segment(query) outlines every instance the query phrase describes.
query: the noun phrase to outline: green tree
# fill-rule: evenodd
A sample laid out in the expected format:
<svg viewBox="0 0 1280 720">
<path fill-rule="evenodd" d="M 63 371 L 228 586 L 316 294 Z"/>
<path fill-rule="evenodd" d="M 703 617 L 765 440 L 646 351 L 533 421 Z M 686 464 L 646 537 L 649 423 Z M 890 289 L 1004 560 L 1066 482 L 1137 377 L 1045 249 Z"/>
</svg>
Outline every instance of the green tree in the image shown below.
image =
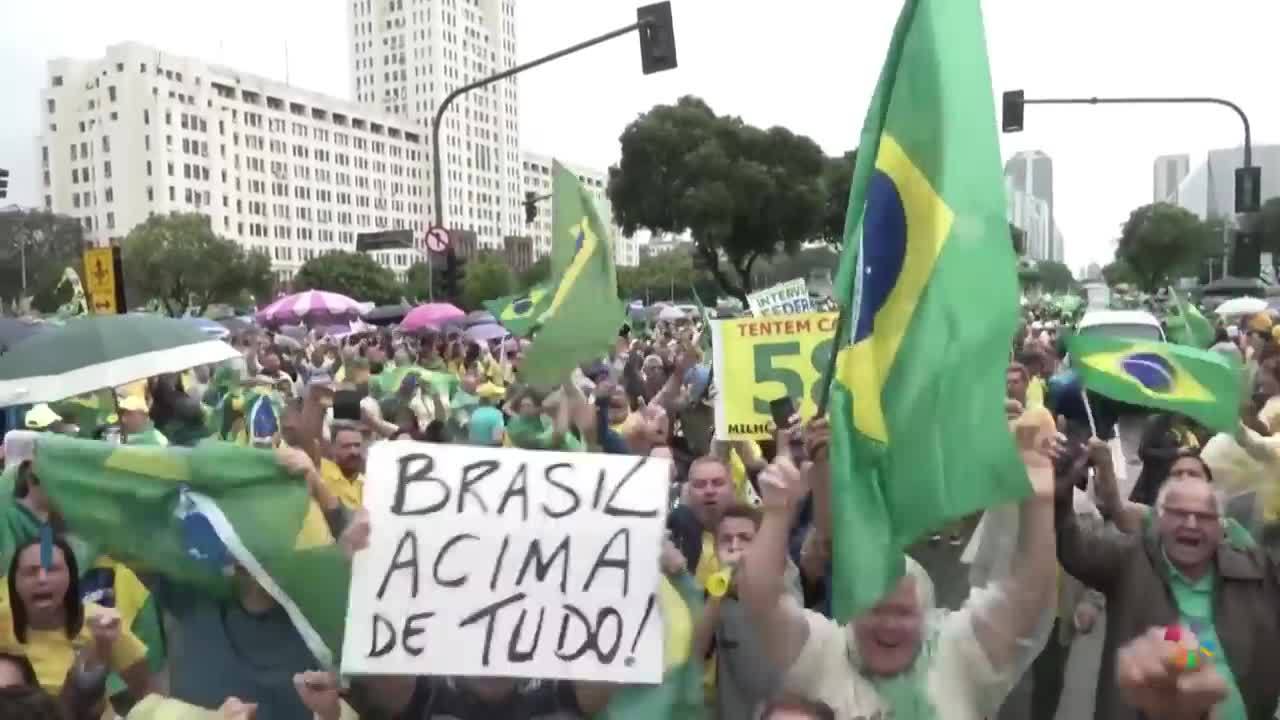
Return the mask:
<svg viewBox="0 0 1280 720">
<path fill-rule="evenodd" d="M 273 277 L 270 260 L 263 252 L 248 252 L 236 241 L 218 236 L 213 230 L 207 216 L 194 213 L 174 213 L 167 216 L 153 216 L 133 228 L 122 243 L 124 281 L 130 307 L 137 307 L 158 299 L 170 314 L 177 316 L 189 311 L 198 315 L 213 302 L 244 306 L 270 299 L 273 289 Z"/>
<path fill-rule="evenodd" d="M 1133 284 L 1137 281 L 1132 270 L 1125 260 L 1117 259 L 1110 263 L 1104 266 L 1101 271 L 1104 282 L 1110 287 L 1114 287 L 1123 284 Z"/>
<path fill-rule="evenodd" d="M 0 213 L 0 301 L 7 307 L 22 305 L 23 267 L 25 254 L 26 296 L 32 298 L 32 307 L 42 312 L 53 312 L 62 303 L 70 299 L 71 291 L 65 287 L 59 293 L 57 286 L 66 268 L 71 267 L 80 273 L 83 247 L 83 229 L 76 219 L 40 210 L 16 210 L 11 212 Z"/>
<path fill-rule="evenodd" d="M 822 182 L 828 159 L 814 141 L 777 126 L 766 131 L 749 125 L 738 118 L 716 115 L 703 100 L 686 96 L 673 105 L 658 105 L 629 125 L 620 136 L 621 162 L 610 170 L 608 193 L 616 220 L 626 235 L 644 227 L 656 233 L 692 233 L 699 258 L 725 291 L 743 301 L 752 287 L 751 267 L 779 250 L 795 251 L 803 242 L 822 236 L 823 209 L 827 198 Z"/>
<path fill-rule="evenodd" d="M 380 265 L 368 255 L 363 253 L 341 251 L 317 256 L 305 262 L 294 277 L 294 290 L 315 289 L 338 293 L 360 302 L 371 302 L 379 305 L 399 303 L 402 288 L 392 271 Z"/>
<path fill-rule="evenodd" d="M 543 256 L 535 261 L 530 267 L 519 273 L 516 282 L 516 286 L 519 291 L 526 291 L 534 286 L 549 280 L 550 272 L 550 256 Z"/>
<path fill-rule="evenodd" d="M 416 262 L 407 269 L 403 292 L 404 297 L 411 301 L 425 300 L 430 296 L 429 291 L 432 287 L 432 267 L 425 262 Z"/>
<path fill-rule="evenodd" d="M 503 254 L 486 252 L 472 258 L 466 265 L 460 302 L 462 307 L 469 310 L 482 309 L 484 301 L 512 294 L 515 289 L 515 277 Z"/>
<path fill-rule="evenodd" d="M 1076 281 L 1069 268 L 1065 264 L 1055 261 L 1048 260 L 1037 263 L 1040 285 L 1045 292 L 1056 293 L 1067 292 L 1076 286 Z"/>
<path fill-rule="evenodd" d="M 823 175 L 823 188 L 825 195 L 822 220 L 821 234 L 824 241 L 837 247 L 842 246 L 853 173 L 856 162 L 857 150 L 852 150 L 839 157 L 826 159 Z"/>
<path fill-rule="evenodd" d="M 1155 203 L 1140 207 L 1133 211 L 1123 226 L 1116 253 L 1116 259 L 1124 261 L 1131 270 L 1136 283 L 1141 290 L 1151 293 L 1166 285 L 1180 273 L 1195 273 L 1200 261 L 1212 246 L 1212 229 L 1188 210 L 1168 203 Z"/>
</svg>

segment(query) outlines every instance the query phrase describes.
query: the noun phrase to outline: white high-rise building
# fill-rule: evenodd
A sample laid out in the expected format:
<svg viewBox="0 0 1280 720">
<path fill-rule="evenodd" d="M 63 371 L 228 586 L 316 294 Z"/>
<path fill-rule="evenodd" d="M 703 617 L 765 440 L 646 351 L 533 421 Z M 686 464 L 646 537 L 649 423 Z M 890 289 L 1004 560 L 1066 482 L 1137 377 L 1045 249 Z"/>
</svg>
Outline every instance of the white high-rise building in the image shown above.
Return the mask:
<svg viewBox="0 0 1280 720">
<path fill-rule="evenodd" d="M 1050 211 L 1047 203 L 1042 199 L 1015 188 L 1011 179 L 1006 178 L 1006 195 L 1009 222 L 1024 232 L 1024 258 L 1035 261 L 1053 260 L 1052 253 L 1054 238 Z"/>
<path fill-rule="evenodd" d="M 423 127 L 380 111 L 136 43 L 108 46 L 105 56 L 94 60 L 55 59 L 47 64 L 47 87 L 41 94 L 42 130 L 38 141 L 42 166 L 41 193 L 45 208 L 81 219 L 88 237 L 98 244 L 123 236 L 151 215 L 196 211 L 208 215 L 214 232 L 269 254 L 279 277 L 286 281 L 307 259 L 335 250 L 354 250 L 357 233 L 387 229 L 411 229 L 419 237 L 427 227 L 431 199 L 427 133 Z M 380 262 L 401 274 L 418 258 L 414 251 L 385 251 L 375 255 Z"/>
<path fill-rule="evenodd" d="M 1159 156 L 1153 163 L 1153 202 L 1164 202 L 1178 204 L 1178 187 L 1190 172 L 1190 156 L 1185 154 Z"/>
<path fill-rule="evenodd" d="M 1032 229 L 1019 224 L 1019 220 L 1014 217 L 1014 196 L 1010 197 L 1009 220 L 1028 233 L 1028 256 L 1038 260 L 1063 261 L 1064 253 L 1061 236 L 1057 231 L 1054 212 L 1052 159 L 1044 152 L 1036 150 L 1016 153 L 1005 165 L 1006 187 L 1012 191 L 1043 202 L 1041 210 L 1047 213 L 1048 228 L 1046 232 L 1046 244 L 1041 255 L 1034 256 L 1030 253 Z"/>
<path fill-rule="evenodd" d="M 439 104 L 452 90 L 515 65 L 516 43 L 514 0 L 346 0 L 352 61 L 351 92 L 356 101 L 411 120 L 428 127 Z M 473 230 L 482 246 L 500 249 L 503 237 L 522 233 L 521 178 L 517 84 L 512 78 L 466 93 L 450 105 L 442 122 L 441 144 L 445 215 L 442 224 L 451 230 Z"/>
<path fill-rule="evenodd" d="M 620 267 L 631 267 L 639 264 L 639 243 L 636 237 L 624 237 L 619 229 L 612 221 L 612 209 L 606 193 L 608 178 L 607 172 L 561 162 L 569 169 L 576 174 L 579 180 L 588 190 L 595 200 L 603 221 L 610 226 L 614 245 L 615 264 Z M 552 191 L 552 158 L 531 152 L 522 152 L 522 201 L 525 192 L 533 192 L 537 197 L 549 196 Z M 551 253 L 552 213 L 552 201 L 548 198 L 536 203 L 537 213 L 533 223 L 524 226 L 519 235 L 526 235 L 532 238 L 535 260 Z"/>
</svg>

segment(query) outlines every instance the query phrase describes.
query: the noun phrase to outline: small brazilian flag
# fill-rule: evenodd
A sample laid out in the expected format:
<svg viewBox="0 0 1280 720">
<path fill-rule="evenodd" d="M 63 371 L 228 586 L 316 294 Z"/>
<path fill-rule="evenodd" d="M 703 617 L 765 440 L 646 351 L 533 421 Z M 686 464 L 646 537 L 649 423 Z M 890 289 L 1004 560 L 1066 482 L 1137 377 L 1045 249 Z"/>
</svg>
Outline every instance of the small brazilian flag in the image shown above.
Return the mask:
<svg viewBox="0 0 1280 720">
<path fill-rule="evenodd" d="M 1237 429 L 1240 403 L 1240 368 L 1238 360 L 1214 351 L 1157 342 L 1112 337 L 1095 334 L 1073 336 L 1067 343 L 1072 367 L 1077 370 L 1088 389 L 1124 403 L 1182 414 L 1215 431 L 1231 433 Z"/>
<path fill-rule="evenodd" d="M 957 517 L 1026 496 L 1031 488 L 1008 429 L 1003 408 L 1005 370 L 1018 316 L 1016 261 L 1008 239 L 1004 186 L 980 0 L 906 0 L 863 128 L 852 183 L 835 296 L 842 306 L 830 403 L 833 524 L 835 528 L 832 589 L 835 614 L 844 621 L 874 604 L 904 572 L 904 549 L 925 533 Z"/>
<path fill-rule="evenodd" d="M 512 334 L 521 337 L 528 337 L 536 329 L 540 316 L 547 310 L 553 295 L 550 288 L 545 285 L 536 285 L 524 294 L 507 296 L 483 302 L 485 309 L 494 315 L 495 319 Z"/>
</svg>

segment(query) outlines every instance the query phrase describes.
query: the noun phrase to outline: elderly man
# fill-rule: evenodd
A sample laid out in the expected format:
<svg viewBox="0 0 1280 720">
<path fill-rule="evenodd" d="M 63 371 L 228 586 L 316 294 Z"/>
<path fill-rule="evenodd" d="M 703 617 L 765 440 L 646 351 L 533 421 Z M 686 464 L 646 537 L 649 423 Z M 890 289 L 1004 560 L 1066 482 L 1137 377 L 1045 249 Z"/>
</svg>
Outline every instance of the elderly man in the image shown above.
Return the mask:
<svg viewBox="0 0 1280 720">
<path fill-rule="evenodd" d="M 1112 528 L 1088 530 L 1079 524 L 1068 493 L 1061 490 L 1056 505 L 1059 560 L 1066 571 L 1106 595 L 1108 618 L 1096 702 L 1096 717 L 1106 720 L 1136 720 L 1140 714 L 1126 704 L 1115 681 L 1117 649 L 1155 626 L 1181 625 L 1214 654 L 1216 668 L 1226 682 L 1227 692 L 1217 711 L 1221 720 L 1272 719 L 1280 694 L 1280 626 L 1275 619 L 1280 596 L 1275 567 L 1260 549 L 1240 550 L 1223 541 L 1223 502 L 1212 486 L 1203 462 L 1195 457 L 1183 457 L 1174 462 L 1156 500 L 1156 521 L 1148 533 L 1124 534 Z"/>
<path fill-rule="evenodd" d="M 935 717 L 941 720 L 975 720 L 992 716 L 1038 646 L 1031 639 L 1054 595 L 1052 505 L 1054 434 L 1029 426 L 1019 429 L 1019 446 L 1036 494 L 1022 504 L 1019 516 L 1019 537 L 1009 573 L 987 588 L 973 591 L 961 610 L 949 613 L 933 608 L 932 583 L 921 565 L 908 558 L 906 576 L 873 607 L 844 626 L 788 600 L 782 592 L 788 534 L 796 509 L 814 484 L 829 481 L 826 460 L 802 473 L 784 454 L 761 474 L 765 517 L 742 567 L 739 589 L 770 660 L 784 672 L 783 691 L 830 706 L 839 720 L 855 720 L 877 717 L 914 718 Z"/>
</svg>

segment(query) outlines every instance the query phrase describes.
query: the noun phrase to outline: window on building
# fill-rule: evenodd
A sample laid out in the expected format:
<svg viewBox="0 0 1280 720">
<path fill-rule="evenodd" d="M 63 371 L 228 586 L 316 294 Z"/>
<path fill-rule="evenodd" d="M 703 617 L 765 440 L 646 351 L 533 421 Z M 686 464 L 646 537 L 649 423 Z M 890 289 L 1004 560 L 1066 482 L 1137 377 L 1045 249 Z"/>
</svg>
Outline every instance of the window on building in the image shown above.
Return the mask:
<svg viewBox="0 0 1280 720">
<path fill-rule="evenodd" d="M 148 177 L 152 176 L 152 164 L 149 159 L 146 163 L 146 174 Z"/>
<path fill-rule="evenodd" d="M 115 86 L 109 86 L 108 89 L 109 102 L 117 102 L 117 94 Z"/>
<path fill-rule="evenodd" d="M 82 141 L 80 144 L 80 156 L 88 160 L 89 156 L 89 146 L 87 141 Z"/>
<path fill-rule="evenodd" d="M 106 212 L 106 219 L 107 229 L 114 229 L 115 225 L 115 217 L 113 212 Z"/>
<path fill-rule="evenodd" d="M 169 200 L 172 202 L 176 200 L 175 186 L 170 185 L 168 188 Z"/>
<path fill-rule="evenodd" d="M 104 153 L 110 153 L 110 143 L 109 136 L 105 135 L 102 138 L 102 149 Z"/>
<path fill-rule="evenodd" d="M 79 180 L 79 173 L 78 168 L 72 168 L 72 184 L 78 184 Z"/>
<path fill-rule="evenodd" d="M 48 112 L 52 115 L 55 111 L 55 99 L 51 98 L 47 100 L 47 104 Z"/>
<path fill-rule="evenodd" d="M 61 75 L 56 75 L 51 78 L 51 86 L 56 87 L 62 86 L 63 82 L 63 79 Z"/>
<path fill-rule="evenodd" d="M 78 193 L 72 193 L 73 208 L 79 208 L 81 204 L 80 201 L 80 197 Z"/>
<path fill-rule="evenodd" d="M 113 189 L 111 187 L 107 187 L 105 191 L 105 202 L 110 203 L 114 201 Z"/>
<path fill-rule="evenodd" d="M 172 126 L 172 116 L 171 111 L 167 110 L 165 112 L 165 123 Z"/>
<path fill-rule="evenodd" d="M 148 202 L 154 202 L 154 192 L 152 186 L 146 186 L 146 194 Z"/>
<path fill-rule="evenodd" d="M 112 177 L 111 162 L 109 161 L 104 161 L 103 169 L 104 171 L 104 179 L 109 179 Z"/>
<path fill-rule="evenodd" d="M 144 109 L 143 114 L 144 124 L 149 125 L 150 122 L 149 117 L 149 110 Z"/>
</svg>

